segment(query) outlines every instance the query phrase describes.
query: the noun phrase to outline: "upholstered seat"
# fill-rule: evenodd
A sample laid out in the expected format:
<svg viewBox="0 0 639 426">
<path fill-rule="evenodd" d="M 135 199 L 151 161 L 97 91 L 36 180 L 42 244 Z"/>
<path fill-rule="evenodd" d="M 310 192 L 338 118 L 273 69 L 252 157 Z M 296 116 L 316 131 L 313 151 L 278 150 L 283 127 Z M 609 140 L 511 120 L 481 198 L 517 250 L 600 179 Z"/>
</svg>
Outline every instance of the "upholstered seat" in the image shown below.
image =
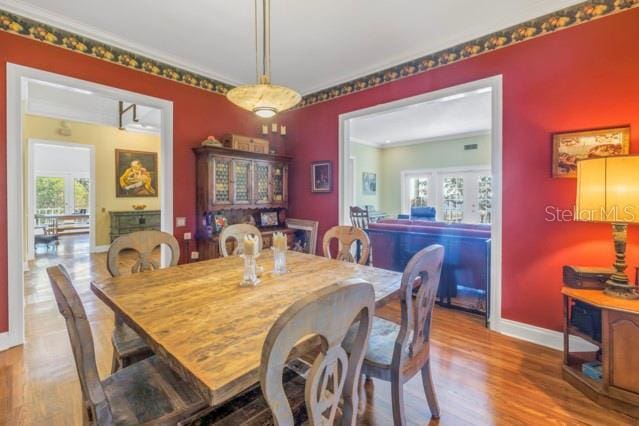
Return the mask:
<svg viewBox="0 0 639 426">
<path fill-rule="evenodd" d="M 144 424 L 148 422 L 159 423 L 175 423 L 189 413 L 197 413 L 207 406 L 195 388 L 180 377 L 155 355 L 118 371 L 101 382 L 111 410 L 114 425 Z"/>
<path fill-rule="evenodd" d="M 371 333 L 365 358 L 365 362 L 375 364 L 381 368 L 385 367 L 390 368 L 392 361 L 394 346 L 400 329 L 399 325 L 379 317 L 374 317 Z M 350 354 L 357 329 L 355 324 L 349 331 L 344 340 L 343 345 L 346 351 Z"/>
</svg>

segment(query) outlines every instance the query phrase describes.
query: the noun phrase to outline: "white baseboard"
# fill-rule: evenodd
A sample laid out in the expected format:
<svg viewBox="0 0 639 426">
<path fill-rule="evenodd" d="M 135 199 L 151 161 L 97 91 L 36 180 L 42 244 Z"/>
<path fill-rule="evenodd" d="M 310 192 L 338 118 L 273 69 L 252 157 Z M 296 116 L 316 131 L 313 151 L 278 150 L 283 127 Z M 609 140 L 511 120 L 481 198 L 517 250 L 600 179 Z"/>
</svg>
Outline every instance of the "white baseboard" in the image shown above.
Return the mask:
<svg viewBox="0 0 639 426">
<path fill-rule="evenodd" d="M 107 252 L 110 246 L 111 245 L 102 245 L 98 246 L 95 246 L 92 252 L 95 253 L 102 253 Z"/>
<path fill-rule="evenodd" d="M 12 342 L 12 340 L 10 337 L 9 332 L 2 332 L 4 333 L 0 333 L 0 352 L 4 351 L 20 344 L 20 342 Z"/>
<path fill-rule="evenodd" d="M 558 350 L 563 351 L 564 342 L 563 339 L 563 333 L 507 319 L 500 319 L 499 323 L 492 329 L 506 335 Z M 570 336 L 570 347 L 571 351 L 578 351 L 582 352 L 591 351 L 596 351 L 597 347 L 577 336 Z"/>
</svg>

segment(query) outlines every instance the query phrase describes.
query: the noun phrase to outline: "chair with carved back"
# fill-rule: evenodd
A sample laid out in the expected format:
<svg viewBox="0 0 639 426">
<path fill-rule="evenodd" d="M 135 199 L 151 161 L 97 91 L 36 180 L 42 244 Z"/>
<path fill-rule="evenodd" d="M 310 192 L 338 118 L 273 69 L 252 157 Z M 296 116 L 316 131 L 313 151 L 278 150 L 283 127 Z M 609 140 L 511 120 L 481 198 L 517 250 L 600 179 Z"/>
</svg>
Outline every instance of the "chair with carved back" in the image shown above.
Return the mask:
<svg viewBox="0 0 639 426">
<path fill-rule="evenodd" d="M 338 252 L 335 258 L 338 260 L 366 265 L 369 259 L 370 247 L 370 241 L 368 236 L 362 229 L 351 226 L 334 226 L 324 234 L 323 243 L 323 252 L 325 257 L 332 258 L 330 247 L 333 239 L 338 239 Z M 361 243 L 361 252 L 358 260 L 352 255 L 352 244 L 358 241 Z"/>
<path fill-rule="evenodd" d="M 260 385 L 252 388 L 227 403 L 203 415 L 199 414 L 191 420 L 196 424 L 214 426 L 242 424 L 259 425 L 269 424 L 284 425 L 305 424 L 318 425 L 333 425 L 338 419 L 341 425 L 354 425 L 357 413 L 359 377 L 373 318 L 375 303 L 373 286 L 363 280 L 353 279 L 330 285 L 303 297 L 287 308 L 269 330 L 262 349 L 260 373 Z M 317 343 L 318 350 L 304 351 L 304 363 L 295 357 L 301 341 Z M 352 332 L 356 347 L 349 357 L 342 346 L 346 334 Z M 305 379 L 297 373 L 303 371 Z M 342 411 L 338 416 L 338 405 Z M 297 363 L 297 369 L 290 366 Z"/>
<path fill-rule="evenodd" d="M 202 410 L 206 405 L 196 388 L 183 380 L 155 355 L 118 371 L 104 380 L 100 380 L 96 362 L 93 338 L 87 315 L 81 300 L 66 270 L 61 264 L 47 269 L 48 274 L 59 310 L 65 319 L 81 387 L 84 410 L 84 424 L 99 425 L 173 424 Z"/>
<path fill-rule="evenodd" d="M 444 255 L 444 248 L 440 245 L 432 245 L 421 250 L 412 257 L 404 270 L 400 288 L 401 324 L 399 325 L 375 316 L 367 351 L 362 369 L 363 376 L 376 378 L 391 382 L 391 391 L 394 425 L 406 425 L 406 420 L 404 412 L 403 385 L 415 375 L 421 373 L 422 381 L 432 418 L 439 418 L 439 408 L 432 379 L 429 350 L 430 346 L 430 332 L 432 313 L 440 278 Z M 344 341 L 347 352 L 356 347 L 353 330 Z M 360 395 L 361 403 L 365 402 L 365 394 Z M 413 300 L 413 288 L 418 289 Z"/>
<path fill-rule="evenodd" d="M 351 224 L 356 227 L 362 229 L 367 229 L 370 222 L 368 208 L 363 208 L 356 206 L 350 206 L 350 216 Z"/>
<path fill-rule="evenodd" d="M 152 230 L 134 232 L 118 237 L 110 246 L 107 256 L 107 268 L 110 274 L 114 277 L 122 275 L 122 268 L 120 268 L 120 253 L 125 250 L 131 250 L 136 253 L 137 259 L 131 269 L 131 273 L 135 273 L 158 269 L 160 268 L 160 262 L 153 257 L 158 255 L 155 249 L 163 245 L 168 246 L 171 256 L 169 266 L 176 266 L 180 257 L 180 251 L 178 242 L 172 235 L 164 232 Z M 146 344 L 141 337 L 123 322 L 122 318 L 116 315 L 114 331 L 112 335 L 113 355 L 112 372 L 152 355 L 152 351 Z"/>
<path fill-rule="evenodd" d="M 234 224 L 224 228 L 220 234 L 219 239 L 219 252 L 224 257 L 230 256 L 227 249 L 227 240 L 232 239 L 236 241 L 234 250 L 230 255 L 235 255 L 242 254 L 244 237 L 248 235 L 256 236 L 258 240 L 258 250 L 261 250 L 263 242 L 261 232 L 255 226 L 248 224 Z"/>
</svg>

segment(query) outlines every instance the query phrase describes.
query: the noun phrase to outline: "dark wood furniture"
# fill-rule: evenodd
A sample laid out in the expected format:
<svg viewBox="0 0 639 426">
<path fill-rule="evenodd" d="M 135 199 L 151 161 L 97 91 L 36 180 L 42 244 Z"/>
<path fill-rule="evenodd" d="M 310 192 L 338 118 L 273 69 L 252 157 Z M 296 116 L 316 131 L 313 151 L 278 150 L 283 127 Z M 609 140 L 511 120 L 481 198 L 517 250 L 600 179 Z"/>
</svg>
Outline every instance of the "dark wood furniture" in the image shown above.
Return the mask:
<svg viewBox="0 0 639 426">
<path fill-rule="evenodd" d="M 120 268 L 120 253 L 125 250 L 130 250 L 134 252 L 137 259 L 131 269 L 131 273 L 137 273 L 161 268 L 160 264 L 152 258 L 154 250 L 162 245 L 167 246 L 171 254 L 170 266 L 176 266 L 180 257 L 180 251 L 178 242 L 172 235 L 159 231 L 138 231 L 117 238 L 110 246 L 107 255 L 107 269 L 113 277 L 122 275 Z M 125 324 L 120 316 L 116 315 L 115 320 L 115 326 L 112 336 L 113 355 L 112 372 L 128 366 L 153 354 L 150 348 L 138 334 Z"/>
<path fill-rule="evenodd" d="M 149 230 L 155 230 L 159 231 L 161 227 L 161 214 L 159 210 L 142 210 L 138 211 L 110 211 L 110 237 L 112 242 L 119 237 L 133 232 Z"/>
<path fill-rule="evenodd" d="M 288 168 L 291 157 L 279 156 L 215 147 L 199 147 L 194 149 L 196 156 L 197 182 L 197 216 L 199 220 L 197 236 L 200 259 L 212 259 L 220 256 L 218 234 L 215 229 L 214 215 L 218 213 L 229 213 L 241 210 L 252 216 L 259 225 L 259 210 L 272 210 L 279 211 L 288 207 Z M 260 228 L 265 248 L 271 246 L 272 233 L 276 231 L 285 231 L 289 236 L 289 245 L 292 244 L 292 231 L 287 231 L 283 218 L 277 227 Z M 234 246 L 229 246 L 229 252 L 233 252 Z"/>
<path fill-rule="evenodd" d="M 232 134 L 227 134 L 222 136 L 221 141 L 224 146 L 230 149 L 264 154 L 269 154 L 269 141 L 265 139 L 251 137 Z"/>
<path fill-rule="evenodd" d="M 322 244 L 324 257 L 332 258 L 331 251 L 331 245 L 333 240 L 337 240 L 338 248 L 336 259 L 342 261 L 356 263 L 362 265 L 366 265 L 369 259 L 370 245 L 370 241 L 366 233 L 362 229 L 351 226 L 334 226 L 327 231 L 324 235 Z M 357 242 L 361 248 L 361 254 L 359 249 L 357 250 L 357 260 L 352 253 L 352 245 Z"/>
<path fill-rule="evenodd" d="M 356 206 L 351 206 L 349 210 L 350 210 L 350 216 L 351 224 L 356 227 L 363 229 L 367 229 L 370 222 L 368 208 L 363 208 Z"/>
<path fill-rule="evenodd" d="M 563 375 L 564 379 L 595 401 L 605 407 L 619 411 L 639 419 L 639 301 L 611 297 L 598 290 L 587 290 L 563 287 L 562 291 L 564 308 L 564 356 Z M 580 301 L 601 310 L 601 341 L 597 341 L 571 324 L 570 318 L 572 301 Z M 597 352 L 571 352 L 570 347 L 570 335 L 579 336 L 599 348 L 601 352 L 602 373 L 603 377 L 600 381 L 589 378 L 582 373 L 582 364 L 597 359 Z"/>
<path fill-rule="evenodd" d="M 142 337 L 158 356 L 192 384 L 198 387 L 209 405 L 218 406 L 259 383 L 260 354 L 269 330 L 286 309 L 300 299 L 313 292 L 339 282 L 355 278 L 363 279 L 373 285 L 377 307 L 385 304 L 399 291 L 401 274 L 395 272 L 289 251 L 287 257 L 287 266 L 291 273 L 280 275 L 272 275 L 273 261 L 272 250 L 264 250 L 256 263 L 264 269 L 260 285 L 253 287 L 239 287 L 243 269 L 243 260 L 236 256 L 225 257 L 137 274 L 122 276 L 91 283 L 92 291 Z"/>
<path fill-rule="evenodd" d="M 390 382 L 394 425 L 406 425 L 406 418 L 404 413 L 403 390 L 404 383 L 420 372 L 426 397 L 433 418 L 439 418 L 440 413 L 432 379 L 430 365 L 430 334 L 432 314 L 444 258 L 444 248 L 439 245 L 433 245 L 419 251 L 408 263 L 403 274 L 399 293 L 401 306 L 401 325 L 376 317 L 373 322 L 373 327 L 362 370 L 363 376 L 376 378 Z M 351 331 L 345 340 L 345 346 L 349 352 L 356 347 Z M 365 401 L 364 395 L 361 403 Z"/>
<path fill-rule="evenodd" d="M 179 420 L 187 418 L 207 406 L 195 387 L 184 380 L 157 357 L 153 356 L 115 373 L 104 380 L 100 380 L 97 368 L 92 334 L 88 318 L 81 300 L 65 268 L 61 265 L 47 269 L 59 311 L 65 319 L 79 377 L 84 403 L 84 424 L 96 425 L 176 424 Z"/>
</svg>

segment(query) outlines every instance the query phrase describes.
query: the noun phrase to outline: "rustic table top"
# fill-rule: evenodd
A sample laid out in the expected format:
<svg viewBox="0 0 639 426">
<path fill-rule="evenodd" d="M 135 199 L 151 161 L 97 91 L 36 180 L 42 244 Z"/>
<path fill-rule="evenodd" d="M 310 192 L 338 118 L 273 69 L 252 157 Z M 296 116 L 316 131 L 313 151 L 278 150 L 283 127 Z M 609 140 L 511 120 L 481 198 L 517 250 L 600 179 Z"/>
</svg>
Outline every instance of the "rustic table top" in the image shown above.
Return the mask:
<svg viewBox="0 0 639 426">
<path fill-rule="evenodd" d="M 256 262 L 264 268 L 259 286 L 247 288 L 239 286 L 243 271 L 243 260 L 238 257 L 221 258 L 148 272 L 118 277 L 91 283 L 92 291 L 128 324 L 145 339 L 151 348 L 185 378 L 198 387 L 211 405 L 218 405 L 258 382 L 262 347 L 269 329 L 286 308 L 306 294 L 339 281 L 354 278 L 364 279 L 374 286 L 378 306 L 382 305 L 400 289 L 401 273 L 289 251 L 287 258 L 288 274 L 277 276 L 272 274 L 273 259 L 271 250 L 264 250 Z"/>
<path fill-rule="evenodd" d="M 620 311 L 626 312 L 634 314 L 639 314 L 639 299 L 626 299 L 609 296 L 602 291 L 604 290 L 588 289 L 578 289 L 565 286 L 561 289 L 563 294 L 569 297 L 580 300 L 591 305 L 604 309 Z"/>
</svg>

